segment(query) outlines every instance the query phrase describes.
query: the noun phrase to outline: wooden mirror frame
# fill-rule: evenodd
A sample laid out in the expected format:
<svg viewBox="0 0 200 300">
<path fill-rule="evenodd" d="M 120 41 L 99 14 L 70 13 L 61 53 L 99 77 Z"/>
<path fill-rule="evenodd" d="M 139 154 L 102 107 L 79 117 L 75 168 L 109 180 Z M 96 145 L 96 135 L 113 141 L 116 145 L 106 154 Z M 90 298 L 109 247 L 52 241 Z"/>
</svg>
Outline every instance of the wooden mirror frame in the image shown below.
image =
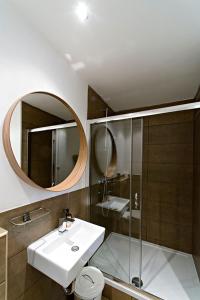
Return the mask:
<svg viewBox="0 0 200 300">
<path fill-rule="evenodd" d="M 117 153 L 115 141 L 111 131 L 108 127 L 104 126 L 100 126 L 102 127 L 97 128 L 94 135 L 94 146 L 93 150 L 94 164 L 96 169 L 99 174 L 104 176 L 106 178 L 112 178 L 115 174 L 116 169 L 117 165 Z M 112 148 L 112 152 L 111 159 L 108 166 L 106 171 L 104 172 L 103 173 L 100 167 L 96 155 L 96 143 L 98 131 L 103 128 L 108 131 L 108 133 L 111 139 Z"/>
<path fill-rule="evenodd" d="M 25 95 L 13 103 L 6 115 L 3 126 L 3 143 L 6 155 L 9 162 L 11 166 L 17 175 L 25 182 L 31 186 L 36 188 L 45 189 L 52 192 L 58 192 L 66 190 L 70 188 L 76 184 L 80 179 L 86 167 L 88 151 L 86 138 L 84 130 L 80 120 L 72 108 L 62 99 L 54 94 L 48 92 L 42 91 L 36 91 L 38 92 L 33 92 Z M 66 106 L 66 107 L 72 114 L 79 130 L 80 140 L 79 156 L 74 168 L 71 172 L 65 179 L 65 180 L 58 184 L 54 186 L 48 188 L 44 188 L 40 186 L 30 179 L 26 174 L 20 167 L 16 159 L 11 145 L 10 134 L 10 128 L 12 116 L 15 109 L 18 103 L 26 96 L 30 94 L 37 94 L 39 93 L 47 95 L 55 98 L 59 101 Z"/>
</svg>

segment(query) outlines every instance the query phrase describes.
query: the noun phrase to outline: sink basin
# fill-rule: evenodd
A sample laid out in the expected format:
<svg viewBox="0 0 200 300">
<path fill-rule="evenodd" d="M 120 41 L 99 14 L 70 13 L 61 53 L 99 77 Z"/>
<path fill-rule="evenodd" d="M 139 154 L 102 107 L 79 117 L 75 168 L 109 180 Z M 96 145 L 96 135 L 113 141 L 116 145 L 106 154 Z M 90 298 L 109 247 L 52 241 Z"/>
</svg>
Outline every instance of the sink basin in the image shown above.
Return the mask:
<svg viewBox="0 0 200 300">
<path fill-rule="evenodd" d="M 136 210 L 132 210 L 131 216 L 133 217 L 131 218 L 140 219 L 141 217 L 141 212 L 142 211 L 138 210 L 134 209 Z M 126 219 L 129 219 L 130 217 L 130 211 L 125 211 L 122 217 Z"/>
<path fill-rule="evenodd" d="M 97 203 L 96 206 L 99 207 L 112 211 L 114 211 L 118 213 L 123 213 L 126 209 L 126 208 L 130 201 L 131 200 L 115 196 L 107 196 L 107 201 L 101 202 L 102 203 Z"/>
<path fill-rule="evenodd" d="M 76 277 L 82 268 L 95 252 L 104 240 L 105 228 L 93 224 L 76 218 L 75 220 L 69 228 L 65 232 L 61 233 L 56 229 L 28 246 L 27 250 L 28 258 L 28 263 L 64 287 L 67 287 Z"/>
</svg>

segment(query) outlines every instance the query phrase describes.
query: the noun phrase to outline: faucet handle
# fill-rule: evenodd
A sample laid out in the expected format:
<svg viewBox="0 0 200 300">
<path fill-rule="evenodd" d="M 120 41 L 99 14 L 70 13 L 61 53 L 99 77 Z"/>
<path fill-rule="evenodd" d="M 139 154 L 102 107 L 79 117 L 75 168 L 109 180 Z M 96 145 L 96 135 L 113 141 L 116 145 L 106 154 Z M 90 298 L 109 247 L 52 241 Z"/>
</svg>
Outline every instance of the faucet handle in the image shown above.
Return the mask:
<svg viewBox="0 0 200 300">
<path fill-rule="evenodd" d="M 22 219 L 23 217 L 23 222 L 25 223 L 29 221 L 31 221 L 30 212 L 26 212 L 24 213 Z"/>
<path fill-rule="evenodd" d="M 69 215 L 70 216 L 72 217 L 72 215 L 69 210 L 69 208 L 66 208 L 63 210 L 65 214 L 66 219 Z"/>
<path fill-rule="evenodd" d="M 69 209 L 68 208 L 64 208 L 66 209 L 63 209 L 63 211 L 65 214 L 66 215 L 70 214 L 69 213 Z"/>
<path fill-rule="evenodd" d="M 64 211 L 66 220 L 73 222 L 74 220 L 71 213 L 70 212 L 68 208 L 67 208 L 62 211 Z"/>
<path fill-rule="evenodd" d="M 135 200 L 134 198 L 135 202 L 134 200 L 135 208 L 135 209 L 139 209 L 139 202 L 138 197 L 138 193 L 136 192 L 134 196 Z"/>
</svg>

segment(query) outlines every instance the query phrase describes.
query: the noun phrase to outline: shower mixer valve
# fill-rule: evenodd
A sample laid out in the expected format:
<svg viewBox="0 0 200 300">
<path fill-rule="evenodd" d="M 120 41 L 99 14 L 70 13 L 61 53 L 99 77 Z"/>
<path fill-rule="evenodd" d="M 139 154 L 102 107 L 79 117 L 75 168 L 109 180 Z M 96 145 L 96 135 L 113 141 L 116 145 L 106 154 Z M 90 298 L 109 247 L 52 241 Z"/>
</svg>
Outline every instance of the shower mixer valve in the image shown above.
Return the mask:
<svg viewBox="0 0 200 300">
<path fill-rule="evenodd" d="M 135 199 L 134 203 L 135 205 L 135 209 L 139 209 L 138 195 L 138 193 L 135 193 Z"/>
</svg>

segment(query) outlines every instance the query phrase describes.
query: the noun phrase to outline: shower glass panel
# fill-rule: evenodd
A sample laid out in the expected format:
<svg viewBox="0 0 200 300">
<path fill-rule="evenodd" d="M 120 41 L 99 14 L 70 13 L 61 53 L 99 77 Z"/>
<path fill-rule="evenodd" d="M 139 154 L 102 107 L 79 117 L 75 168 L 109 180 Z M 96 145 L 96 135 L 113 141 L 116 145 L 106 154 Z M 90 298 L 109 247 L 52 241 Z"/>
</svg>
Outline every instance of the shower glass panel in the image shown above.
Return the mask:
<svg viewBox="0 0 200 300">
<path fill-rule="evenodd" d="M 199 261 L 199 207 L 200 199 L 199 186 L 200 178 L 199 174 L 200 140 L 200 115 L 199 110 L 184 110 L 173 112 L 147 116 L 140 119 L 121 119 L 117 121 L 121 116 L 110 117 L 108 123 L 98 123 L 91 125 L 91 157 L 90 166 L 91 216 L 92 222 L 106 227 L 106 236 L 104 242 L 92 258 L 90 263 L 109 275 L 122 281 L 140 287 L 146 292 L 166 300 L 200 300 Z"/>
<path fill-rule="evenodd" d="M 131 283 L 138 287 L 142 287 L 143 284 L 141 276 L 142 270 L 142 217 L 141 219 L 142 213 L 142 194 L 143 186 L 142 182 L 143 166 L 143 119 L 132 119 L 132 155 L 131 164 L 132 168 L 131 197 L 132 201 L 131 202 L 131 210 L 130 215 L 131 223 L 130 221 L 131 229 L 131 242 L 130 249 L 131 247 L 130 255 L 131 255 L 130 259 L 130 263 Z"/>
<path fill-rule="evenodd" d="M 90 168 L 90 196 L 91 222 L 106 227 L 105 241 L 90 261 L 90 264 L 95 266 L 112 277 L 119 279 L 127 283 L 132 283 L 138 286 L 140 285 L 141 263 L 141 213 L 142 155 L 142 119 L 133 120 L 129 119 L 127 120 L 111 121 L 103 123 L 91 125 L 91 145 Z"/>
</svg>

